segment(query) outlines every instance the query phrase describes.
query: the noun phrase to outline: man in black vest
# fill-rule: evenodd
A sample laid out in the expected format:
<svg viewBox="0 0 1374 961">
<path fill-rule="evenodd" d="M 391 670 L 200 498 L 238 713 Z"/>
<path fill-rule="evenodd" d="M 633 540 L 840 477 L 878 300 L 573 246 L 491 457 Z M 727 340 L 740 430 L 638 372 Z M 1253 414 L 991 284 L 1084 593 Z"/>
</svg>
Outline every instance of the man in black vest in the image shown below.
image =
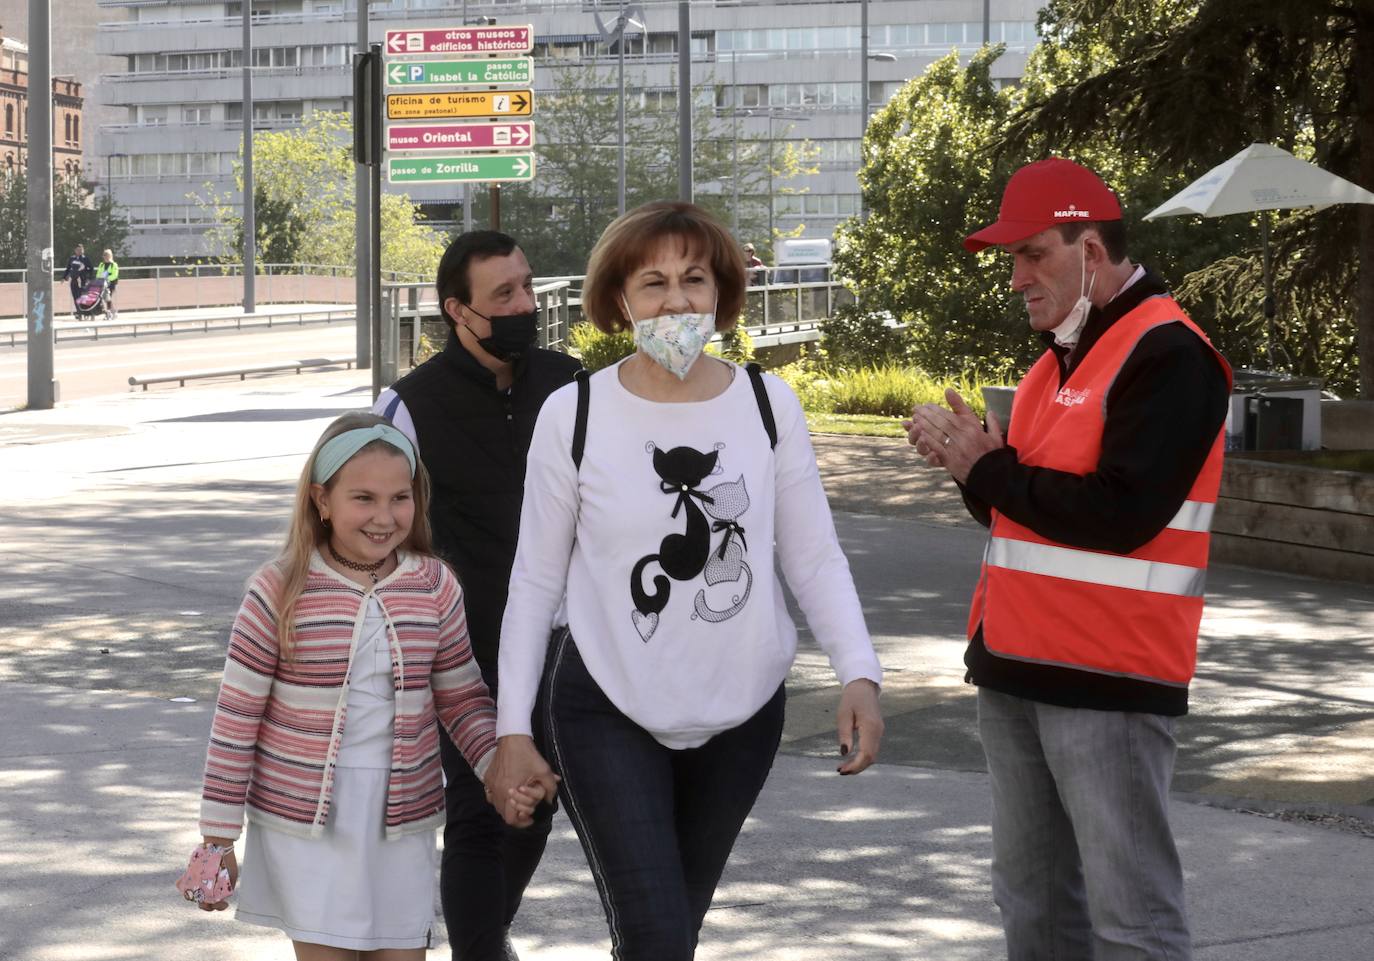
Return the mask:
<svg viewBox="0 0 1374 961">
<path fill-rule="evenodd" d="M 571 381 L 579 363 L 565 354 L 535 347 L 538 319 L 527 258 L 511 237 L 492 230 L 462 233 L 446 248 L 435 283 L 450 332 L 445 348 L 382 393 L 373 407 L 413 439 L 432 480 L 430 515 L 436 550 L 456 570 L 464 589 L 467 623 L 473 652 L 492 695 L 496 696 L 498 641 L 516 545 L 528 450 L 539 409 L 550 393 Z M 441 897 L 454 961 L 505 961 L 515 957 L 507 932 L 547 842 L 551 809 L 542 804 L 533 828 L 509 828 L 485 799 L 483 785 L 441 729 L 442 760 L 446 778 L 446 824 L 441 876 Z"/>
</svg>

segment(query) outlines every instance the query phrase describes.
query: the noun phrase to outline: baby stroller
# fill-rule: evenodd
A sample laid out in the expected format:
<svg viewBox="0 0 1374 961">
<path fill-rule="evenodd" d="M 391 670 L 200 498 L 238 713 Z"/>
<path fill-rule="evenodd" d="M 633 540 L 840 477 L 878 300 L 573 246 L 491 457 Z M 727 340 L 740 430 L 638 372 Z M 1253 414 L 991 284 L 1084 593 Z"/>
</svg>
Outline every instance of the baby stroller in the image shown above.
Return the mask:
<svg viewBox="0 0 1374 961">
<path fill-rule="evenodd" d="M 84 287 L 78 294 L 74 302 L 74 313 L 79 318 L 95 318 L 112 319 L 111 299 L 106 279 L 92 279 L 87 281 Z"/>
</svg>

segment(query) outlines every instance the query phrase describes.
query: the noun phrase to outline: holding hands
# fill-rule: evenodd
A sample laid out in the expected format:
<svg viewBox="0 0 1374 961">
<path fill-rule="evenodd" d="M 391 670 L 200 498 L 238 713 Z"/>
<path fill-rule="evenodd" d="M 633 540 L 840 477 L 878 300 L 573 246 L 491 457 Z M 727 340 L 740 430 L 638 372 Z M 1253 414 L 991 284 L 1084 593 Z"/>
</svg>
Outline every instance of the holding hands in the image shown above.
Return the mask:
<svg viewBox="0 0 1374 961">
<path fill-rule="evenodd" d="M 908 434 L 908 441 L 931 466 L 945 468 L 958 483 L 964 484 L 972 467 L 984 454 L 1004 446 L 1003 432 L 995 414 L 988 412 L 986 428 L 957 391 L 948 388 L 945 393 L 949 410 L 937 404 L 925 404 L 914 406 L 911 419 L 902 422 Z"/>
<path fill-rule="evenodd" d="M 484 780 L 487 799 L 509 825 L 528 828 L 533 822 L 533 810 L 542 801 L 552 799 L 556 793 L 559 778 L 540 754 L 529 735 L 507 735 L 499 739 L 495 757 L 486 772 Z"/>
</svg>

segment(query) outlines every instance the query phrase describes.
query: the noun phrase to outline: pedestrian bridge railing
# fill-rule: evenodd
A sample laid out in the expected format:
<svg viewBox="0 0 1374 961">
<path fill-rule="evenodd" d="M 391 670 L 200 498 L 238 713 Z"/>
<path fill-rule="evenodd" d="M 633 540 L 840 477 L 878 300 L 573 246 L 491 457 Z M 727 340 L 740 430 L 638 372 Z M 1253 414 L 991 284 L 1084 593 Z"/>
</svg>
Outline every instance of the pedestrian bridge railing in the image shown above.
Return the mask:
<svg viewBox="0 0 1374 961">
<path fill-rule="evenodd" d="M 191 309 L 242 304 L 244 297 L 242 264 L 164 264 L 145 266 L 121 266 L 117 301 L 121 311 Z M 262 304 L 308 303 L 355 304 L 356 286 L 353 266 L 300 263 L 283 264 L 269 263 L 255 265 L 255 300 Z M 25 317 L 26 270 L 0 270 L 0 319 Z M 54 273 L 53 289 L 57 315 L 70 314 L 68 282 L 62 278 L 66 254 Z M 384 281 L 418 281 L 427 279 L 387 272 Z M 88 254 L 96 262 L 100 253 Z"/>
<path fill-rule="evenodd" d="M 433 285 L 429 283 L 383 283 L 382 288 L 382 301 L 380 313 L 378 362 L 380 383 L 387 386 L 398 379 L 401 369 L 413 365 L 420 354 L 420 341 L 425 320 L 440 320 L 442 314 Z M 538 344 L 542 347 L 560 349 L 564 347 L 572 313 L 571 284 L 567 278 L 537 280 L 533 289 L 539 317 Z"/>
</svg>

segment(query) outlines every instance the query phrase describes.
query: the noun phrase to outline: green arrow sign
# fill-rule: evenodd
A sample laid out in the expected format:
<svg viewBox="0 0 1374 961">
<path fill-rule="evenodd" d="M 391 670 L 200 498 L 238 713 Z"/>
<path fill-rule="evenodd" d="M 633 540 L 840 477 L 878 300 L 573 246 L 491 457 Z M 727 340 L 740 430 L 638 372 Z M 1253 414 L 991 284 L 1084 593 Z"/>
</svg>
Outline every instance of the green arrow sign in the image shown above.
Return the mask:
<svg viewBox="0 0 1374 961">
<path fill-rule="evenodd" d="M 396 62 L 389 65 L 386 71 L 389 86 L 409 87 L 483 85 L 530 85 L 533 81 L 533 61 L 528 56 L 502 59 L 442 61 Z"/>
<path fill-rule="evenodd" d="M 534 176 L 535 159 L 532 153 L 426 157 L 392 157 L 387 160 L 388 181 L 394 183 L 423 183 L 513 181 L 531 181 Z"/>
</svg>

